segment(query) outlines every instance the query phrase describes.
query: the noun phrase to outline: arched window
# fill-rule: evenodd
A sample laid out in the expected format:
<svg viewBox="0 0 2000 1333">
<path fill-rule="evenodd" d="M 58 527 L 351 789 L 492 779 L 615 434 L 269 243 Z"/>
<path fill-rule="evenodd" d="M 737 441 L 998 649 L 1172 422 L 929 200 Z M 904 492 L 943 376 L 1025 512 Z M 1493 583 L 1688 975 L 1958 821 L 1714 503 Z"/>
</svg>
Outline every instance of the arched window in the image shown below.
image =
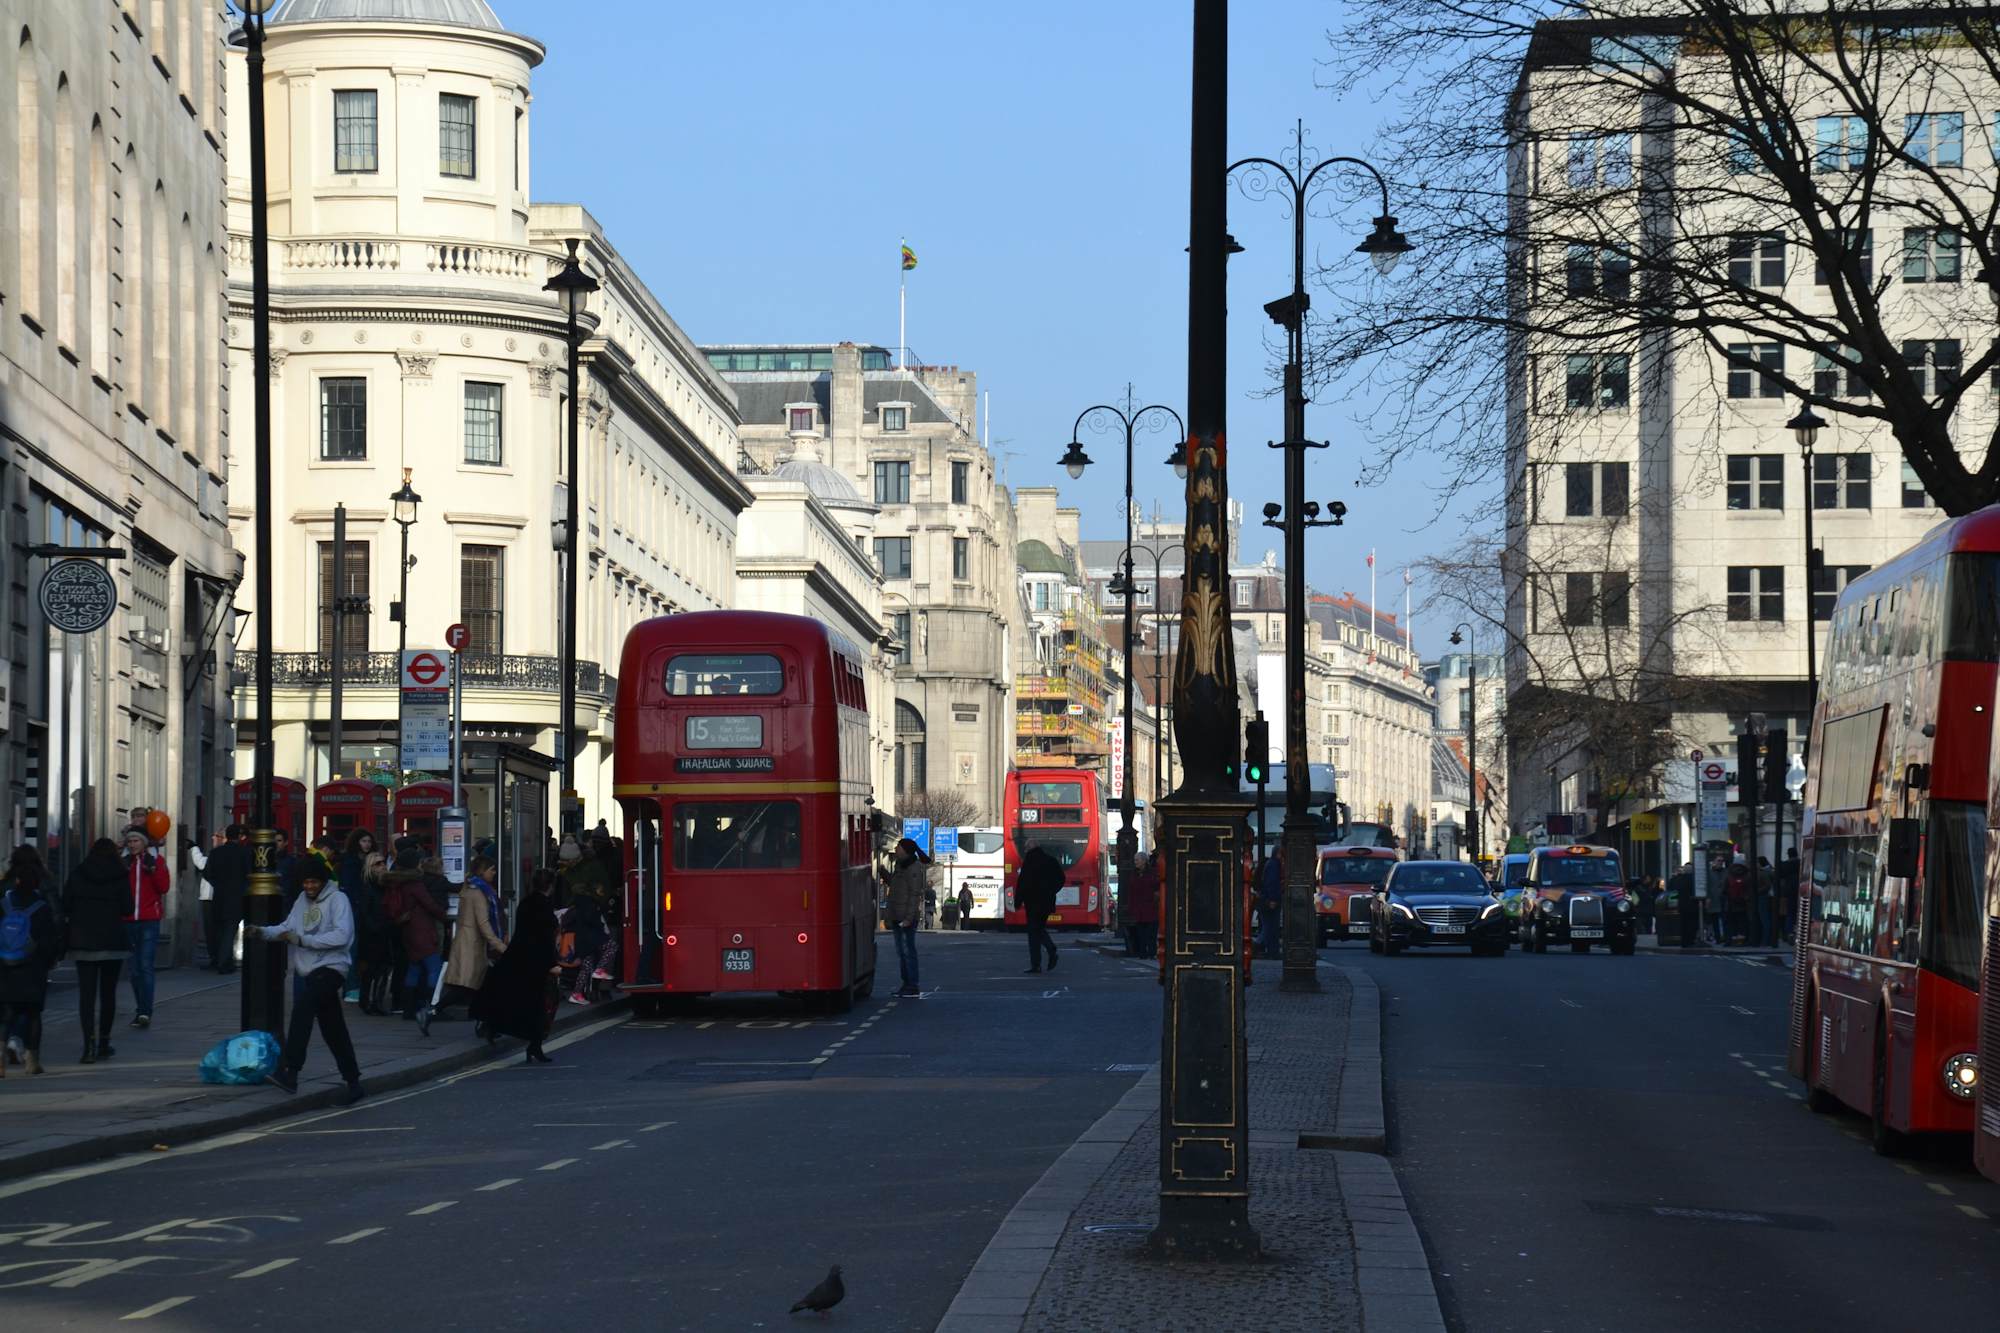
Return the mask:
<svg viewBox="0 0 2000 1333">
<path fill-rule="evenodd" d="M 60 345 L 74 352 L 78 345 L 78 286 L 80 270 L 77 242 L 78 218 L 81 206 L 78 194 L 77 161 L 71 90 L 66 75 L 58 78 L 55 109 L 55 186 L 53 218 L 56 252 L 54 316 L 56 336 Z"/>
<path fill-rule="evenodd" d="M 41 248 L 41 222 L 44 215 L 41 150 L 43 140 L 39 78 L 30 30 L 22 28 L 16 63 L 17 106 L 17 143 L 16 176 L 19 247 L 19 302 L 23 312 L 43 323 L 41 280 L 43 266 Z"/>
<path fill-rule="evenodd" d="M 90 316 L 89 349 L 90 365 L 99 378 L 108 383 L 111 379 L 110 360 L 111 319 L 109 242 L 111 218 L 105 138 L 101 118 L 93 117 L 90 134 L 88 238 L 89 264 L 86 280 L 89 285 Z"/>
<path fill-rule="evenodd" d="M 895 748 L 895 787 L 898 795 L 923 793 L 927 788 L 927 758 L 926 725 L 922 714 L 907 701 L 897 699 L 895 710 L 896 743 Z"/>
</svg>

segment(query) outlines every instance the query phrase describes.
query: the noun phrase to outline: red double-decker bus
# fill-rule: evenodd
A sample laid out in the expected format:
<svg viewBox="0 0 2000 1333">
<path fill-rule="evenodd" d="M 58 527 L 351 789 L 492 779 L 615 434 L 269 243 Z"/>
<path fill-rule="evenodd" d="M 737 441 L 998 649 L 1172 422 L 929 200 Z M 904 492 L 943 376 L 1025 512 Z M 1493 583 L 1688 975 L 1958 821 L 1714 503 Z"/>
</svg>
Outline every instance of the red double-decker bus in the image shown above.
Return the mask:
<svg viewBox="0 0 2000 1333">
<path fill-rule="evenodd" d="M 640 624 L 627 635 L 620 666 L 613 786 L 628 828 L 622 982 L 642 1010 L 656 1008 L 663 996 L 753 991 L 801 994 L 842 1012 L 872 991 L 876 965 L 868 773 L 869 737 L 863 650 L 814 619 L 764 612 L 717 611 L 661 617 Z"/>
<path fill-rule="evenodd" d="M 1026 920 L 1015 889 L 1024 835 L 1028 846 L 1045 848 L 1062 863 L 1066 879 L 1048 923 L 1053 927 L 1104 928 L 1110 924 L 1111 914 L 1099 779 L 1095 772 L 1076 768 L 1035 768 L 1010 771 L 1005 782 L 1002 823 L 1006 838 L 1004 873 L 1006 925 L 1025 928 Z"/>
<path fill-rule="evenodd" d="M 1992 711 L 2000 652 L 2000 506 L 1941 524 L 1910 550 L 1847 585 L 1834 608 L 1816 713 L 1807 786 L 1789 1064 L 1816 1111 L 1841 1103 L 1871 1115 L 1876 1150 L 1894 1153 L 1908 1133 L 1971 1133 L 1979 1090 L 1978 1012 L 1982 937 L 1989 926 L 1985 894 Z"/>
</svg>

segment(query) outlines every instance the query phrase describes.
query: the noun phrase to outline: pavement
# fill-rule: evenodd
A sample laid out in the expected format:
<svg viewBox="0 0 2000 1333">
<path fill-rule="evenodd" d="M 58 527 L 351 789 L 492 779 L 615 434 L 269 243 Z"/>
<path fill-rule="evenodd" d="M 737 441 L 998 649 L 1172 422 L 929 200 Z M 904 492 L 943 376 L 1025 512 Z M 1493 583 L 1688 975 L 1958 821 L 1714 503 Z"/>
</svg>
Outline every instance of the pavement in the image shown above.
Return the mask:
<svg viewBox="0 0 2000 1333">
<path fill-rule="evenodd" d="M 217 1086 L 200 1082 L 199 1061 L 214 1044 L 241 1031 L 241 972 L 226 977 L 189 967 L 158 973 L 153 1024 L 145 1030 L 129 1027 L 132 996 L 122 977 L 111 1059 L 80 1065 L 81 1048 L 74 966 L 64 963 L 56 971 L 44 1017 L 43 1074 L 32 1078 L 14 1066 L 0 1082 L 0 1181 L 117 1154 L 177 1145 L 333 1104 L 345 1090 L 317 1034 L 295 1098 L 267 1086 Z M 465 1021 L 436 1022 L 426 1038 L 412 1021 L 363 1015 L 351 1004 L 345 1011 L 366 1088 L 379 1095 L 501 1053 L 519 1052 L 521 1042 L 503 1042 L 490 1049 Z M 602 1015 L 604 1004 L 585 1008 L 564 1003 L 558 1016 L 559 1029 Z"/>
</svg>

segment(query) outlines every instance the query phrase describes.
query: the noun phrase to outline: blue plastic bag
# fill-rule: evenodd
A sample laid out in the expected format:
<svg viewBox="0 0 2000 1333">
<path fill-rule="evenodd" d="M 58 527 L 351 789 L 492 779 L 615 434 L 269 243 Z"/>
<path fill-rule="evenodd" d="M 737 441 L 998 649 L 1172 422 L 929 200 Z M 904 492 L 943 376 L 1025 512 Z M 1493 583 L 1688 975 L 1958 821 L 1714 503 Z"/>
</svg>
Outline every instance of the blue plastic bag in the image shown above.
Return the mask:
<svg viewBox="0 0 2000 1333">
<path fill-rule="evenodd" d="M 257 1030 L 243 1033 L 219 1043 L 205 1054 L 200 1065 L 201 1081 L 208 1084 L 243 1085 L 260 1083 L 278 1067 L 281 1054 L 281 1044 L 268 1032 Z"/>
</svg>

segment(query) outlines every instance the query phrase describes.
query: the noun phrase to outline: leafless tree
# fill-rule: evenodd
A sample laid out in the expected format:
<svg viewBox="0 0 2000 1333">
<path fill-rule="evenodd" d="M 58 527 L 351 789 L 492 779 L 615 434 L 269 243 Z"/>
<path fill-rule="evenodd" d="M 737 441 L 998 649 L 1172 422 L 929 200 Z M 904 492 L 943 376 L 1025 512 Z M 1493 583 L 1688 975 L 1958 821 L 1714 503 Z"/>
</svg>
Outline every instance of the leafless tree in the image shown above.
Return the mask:
<svg viewBox="0 0 2000 1333">
<path fill-rule="evenodd" d="M 2000 424 L 1983 387 L 1995 365 L 1993 275 L 2000 59 L 1993 6 L 1947 0 L 1906 7 L 1878 0 L 1589 0 L 1556 8 L 1536 0 L 1353 0 L 1332 39 L 1331 79 L 1349 85 L 1395 79 L 1400 112 L 1373 158 L 1391 176 L 1395 207 L 1418 252 L 1392 283 L 1359 284 L 1323 271 L 1313 374 L 1388 390 L 1374 422 L 1377 471 L 1418 455 L 1453 488 L 1502 476 L 1522 408 L 1575 407 L 1670 381 L 1657 424 L 1680 435 L 1720 428 L 1746 397 L 1807 399 L 1820 416 L 1888 436 L 1940 507 L 1955 515 L 2000 499 Z"/>
<path fill-rule="evenodd" d="M 907 793 L 898 799 L 898 813 L 901 817 L 928 820 L 934 828 L 967 827 L 981 826 L 985 823 L 981 809 L 970 797 L 952 790 Z"/>
</svg>

